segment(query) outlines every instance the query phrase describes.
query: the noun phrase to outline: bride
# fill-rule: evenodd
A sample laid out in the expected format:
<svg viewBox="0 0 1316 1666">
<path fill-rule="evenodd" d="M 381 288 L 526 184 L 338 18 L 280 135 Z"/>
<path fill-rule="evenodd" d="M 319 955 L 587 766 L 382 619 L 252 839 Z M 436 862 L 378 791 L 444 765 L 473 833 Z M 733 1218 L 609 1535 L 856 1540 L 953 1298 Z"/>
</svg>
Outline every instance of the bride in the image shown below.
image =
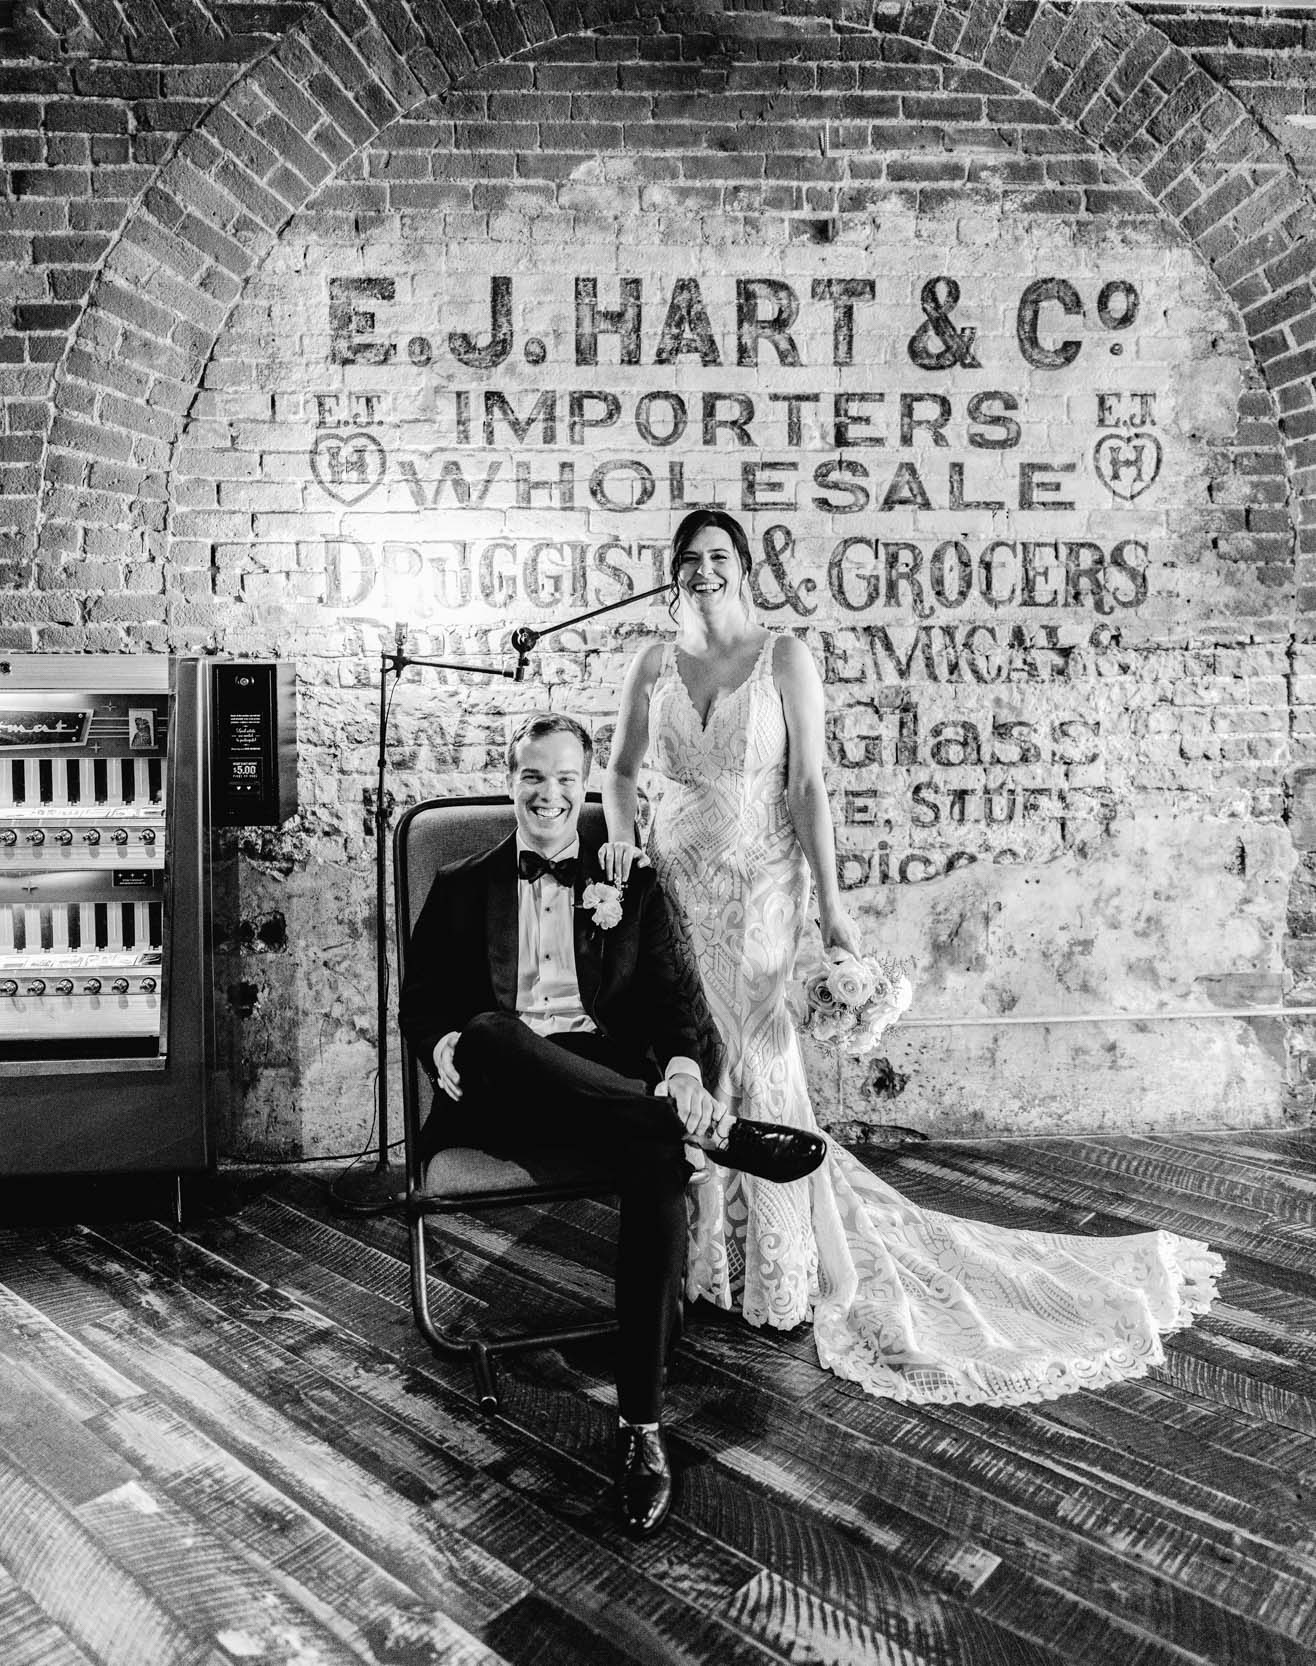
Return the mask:
<svg viewBox="0 0 1316 1666">
<path fill-rule="evenodd" d="M 789 1329 L 811 1319 L 820 1363 L 877 1395 L 918 1402 L 1016 1404 L 1141 1375 L 1164 1358 L 1161 1337 L 1208 1309 L 1223 1262 L 1203 1244 L 1161 1230 L 1108 1239 L 1005 1229 L 916 1207 L 830 1140 L 827 1160 L 811 1177 L 782 1186 L 712 1165 L 691 1184 L 687 1296 L 739 1309 L 750 1323 Z M 815 892 L 823 947 L 861 953 L 860 933 L 840 904 L 832 824 L 824 784 L 824 695 L 814 660 L 795 636 L 768 632 L 754 618 L 748 587 L 751 556 L 744 528 L 722 511 L 696 510 L 677 526 L 670 565 L 676 640 L 646 645 L 629 668 L 603 794 L 610 840 L 601 853 L 605 871 L 623 881 L 640 852 L 633 843 L 639 772 L 647 756 L 663 782 L 648 849 L 672 908 L 682 920 L 726 1054 L 717 1098 L 732 1114 L 816 1129 L 786 993 Z"/>
</svg>

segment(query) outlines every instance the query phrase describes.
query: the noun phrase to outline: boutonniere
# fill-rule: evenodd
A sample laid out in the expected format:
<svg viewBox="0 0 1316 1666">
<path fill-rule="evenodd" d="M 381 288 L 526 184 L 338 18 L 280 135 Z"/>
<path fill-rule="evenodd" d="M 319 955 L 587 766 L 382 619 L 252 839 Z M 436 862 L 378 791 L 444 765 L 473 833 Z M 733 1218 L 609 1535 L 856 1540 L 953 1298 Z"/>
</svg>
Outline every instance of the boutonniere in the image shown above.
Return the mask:
<svg viewBox="0 0 1316 1666">
<path fill-rule="evenodd" d="M 601 930 L 609 930 L 621 921 L 623 908 L 623 892 L 618 886 L 601 882 L 593 882 L 586 886 L 582 892 L 580 906 L 593 910 L 592 917 L 593 924 Z"/>
</svg>

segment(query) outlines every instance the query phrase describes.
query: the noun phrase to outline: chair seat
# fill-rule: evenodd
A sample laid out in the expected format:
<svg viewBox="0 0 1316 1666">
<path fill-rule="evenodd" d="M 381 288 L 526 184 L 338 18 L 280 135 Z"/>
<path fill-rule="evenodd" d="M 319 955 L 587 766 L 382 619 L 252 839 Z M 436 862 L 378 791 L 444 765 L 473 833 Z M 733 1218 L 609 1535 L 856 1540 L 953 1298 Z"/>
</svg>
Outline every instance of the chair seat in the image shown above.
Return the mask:
<svg viewBox="0 0 1316 1666">
<path fill-rule="evenodd" d="M 475 1148 L 453 1147 L 439 1151 L 426 1166 L 421 1196 L 426 1198 L 469 1199 L 488 1193 L 503 1193 L 528 1189 L 581 1187 L 610 1192 L 614 1186 L 607 1170 L 574 1153 L 545 1152 L 528 1156 L 525 1161 L 499 1157 Z"/>
</svg>

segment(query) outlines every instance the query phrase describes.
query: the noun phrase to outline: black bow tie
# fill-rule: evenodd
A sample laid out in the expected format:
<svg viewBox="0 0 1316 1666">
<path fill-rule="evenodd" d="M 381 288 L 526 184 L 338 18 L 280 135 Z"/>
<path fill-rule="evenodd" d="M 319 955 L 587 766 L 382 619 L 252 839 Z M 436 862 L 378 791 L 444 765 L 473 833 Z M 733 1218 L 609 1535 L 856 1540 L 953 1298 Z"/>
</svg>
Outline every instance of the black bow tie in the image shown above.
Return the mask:
<svg viewBox="0 0 1316 1666">
<path fill-rule="evenodd" d="M 569 888 L 574 884 L 578 863 L 577 857 L 571 856 L 552 861 L 532 850 L 521 850 L 518 859 L 518 872 L 521 880 L 532 882 L 547 873 L 560 884 Z"/>
</svg>

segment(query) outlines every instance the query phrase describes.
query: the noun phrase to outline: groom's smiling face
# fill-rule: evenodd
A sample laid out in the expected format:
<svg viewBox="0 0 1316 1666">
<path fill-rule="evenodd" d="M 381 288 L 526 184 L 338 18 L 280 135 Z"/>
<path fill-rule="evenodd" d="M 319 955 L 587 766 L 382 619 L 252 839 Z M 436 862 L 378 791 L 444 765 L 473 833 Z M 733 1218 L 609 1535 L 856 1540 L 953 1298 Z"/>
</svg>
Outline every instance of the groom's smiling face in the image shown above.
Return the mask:
<svg viewBox="0 0 1316 1666">
<path fill-rule="evenodd" d="M 509 792 L 513 800 L 518 829 L 524 845 L 551 859 L 576 837 L 579 815 L 585 799 L 586 772 L 583 749 L 578 738 L 569 732 L 557 731 L 520 743 L 515 764 L 509 778 Z"/>
</svg>

